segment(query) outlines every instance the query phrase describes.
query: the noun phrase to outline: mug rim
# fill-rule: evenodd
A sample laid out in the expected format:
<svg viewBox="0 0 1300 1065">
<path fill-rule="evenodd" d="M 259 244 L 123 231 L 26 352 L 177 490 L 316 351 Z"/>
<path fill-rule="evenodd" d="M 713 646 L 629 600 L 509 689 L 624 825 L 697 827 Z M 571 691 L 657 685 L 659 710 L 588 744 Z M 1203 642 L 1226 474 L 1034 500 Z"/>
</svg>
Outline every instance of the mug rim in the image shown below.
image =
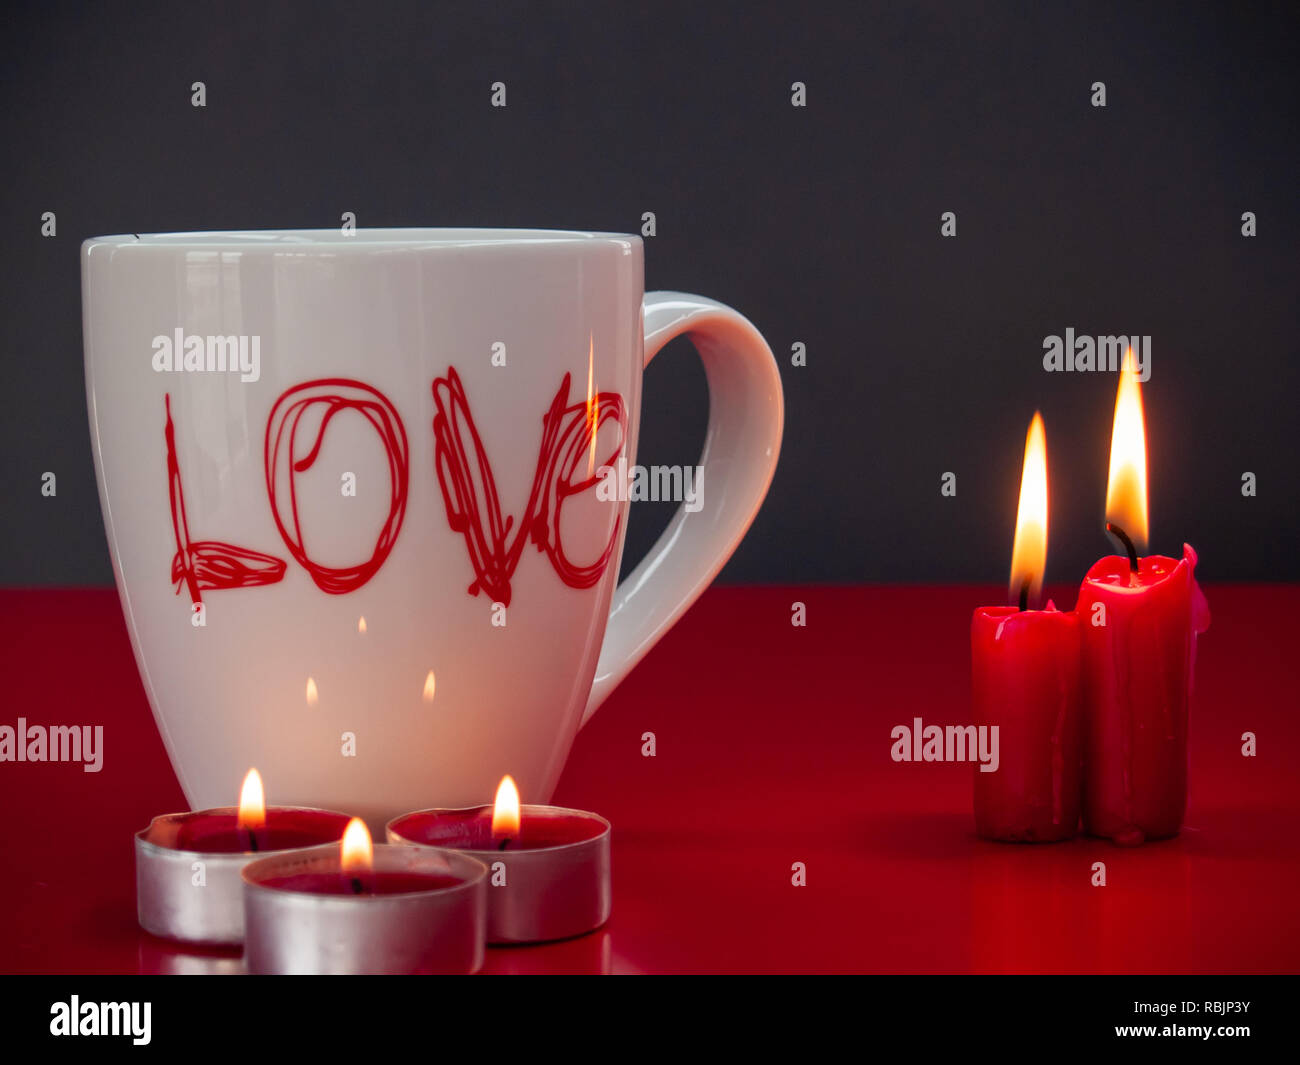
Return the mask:
<svg viewBox="0 0 1300 1065">
<path fill-rule="evenodd" d="M 348 247 L 377 248 L 519 247 L 562 244 L 618 243 L 629 249 L 642 244 L 642 237 L 632 234 L 611 232 L 517 228 L 376 227 L 345 233 L 340 228 L 188 231 L 119 234 L 91 237 L 83 242 L 84 251 L 97 246 L 173 249 L 219 248 L 231 250 L 280 249 L 300 252 L 318 248 L 334 253 Z"/>
</svg>

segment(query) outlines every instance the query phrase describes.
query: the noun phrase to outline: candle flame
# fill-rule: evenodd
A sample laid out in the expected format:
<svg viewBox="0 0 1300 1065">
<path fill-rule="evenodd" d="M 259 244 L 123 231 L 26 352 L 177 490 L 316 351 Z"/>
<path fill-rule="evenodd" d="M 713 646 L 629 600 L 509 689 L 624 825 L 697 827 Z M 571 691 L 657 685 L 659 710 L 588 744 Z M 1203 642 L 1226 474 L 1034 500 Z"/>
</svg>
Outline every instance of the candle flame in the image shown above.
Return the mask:
<svg viewBox="0 0 1300 1065">
<path fill-rule="evenodd" d="M 434 699 L 436 687 L 435 673 L 432 669 L 428 671 L 424 684 L 423 691 L 423 700 L 431 703 Z"/>
<path fill-rule="evenodd" d="M 508 839 L 517 836 L 519 832 L 521 816 L 518 790 L 511 776 L 505 775 L 501 781 L 495 797 L 491 827 L 493 839 Z"/>
<path fill-rule="evenodd" d="M 341 865 L 344 872 L 349 873 L 369 872 L 373 864 L 373 847 L 371 837 L 365 823 L 359 818 L 353 817 L 347 824 L 341 843 Z"/>
<path fill-rule="evenodd" d="M 1148 500 L 1147 459 L 1143 408 L 1133 351 L 1129 347 L 1120 371 L 1112 434 L 1106 504 L 1106 520 L 1122 529 L 1133 542 L 1140 555 L 1148 546 Z"/>
<path fill-rule="evenodd" d="M 1028 585 L 1028 599 L 1036 599 L 1040 593 L 1046 563 L 1048 520 L 1047 454 L 1044 423 L 1041 414 L 1036 411 L 1029 427 L 1025 445 L 1019 501 L 1014 539 L 1009 590 L 1012 602 L 1017 601 L 1024 587 Z"/>
<path fill-rule="evenodd" d="M 308 706 L 315 706 L 318 701 L 318 693 L 316 683 L 313 678 L 309 676 L 306 682 L 306 686 L 305 695 Z"/>
<path fill-rule="evenodd" d="M 589 370 L 588 377 L 586 414 L 590 437 L 590 447 L 588 477 L 592 477 L 595 473 L 597 437 L 598 409 L 598 398 L 594 390 L 594 335 L 589 340 Z"/>
<path fill-rule="evenodd" d="M 250 768 L 242 784 L 238 809 L 237 824 L 239 828 L 251 831 L 263 828 L 266 820 L 264 787 L 260 774 L 255 768 Z"/>
<path fill-rule="evenodd" d="M 367 631 L 367 623 L 363 615 L 359 619 L 357 629 L 358 633 L 364 635 Z"/>
</svg>

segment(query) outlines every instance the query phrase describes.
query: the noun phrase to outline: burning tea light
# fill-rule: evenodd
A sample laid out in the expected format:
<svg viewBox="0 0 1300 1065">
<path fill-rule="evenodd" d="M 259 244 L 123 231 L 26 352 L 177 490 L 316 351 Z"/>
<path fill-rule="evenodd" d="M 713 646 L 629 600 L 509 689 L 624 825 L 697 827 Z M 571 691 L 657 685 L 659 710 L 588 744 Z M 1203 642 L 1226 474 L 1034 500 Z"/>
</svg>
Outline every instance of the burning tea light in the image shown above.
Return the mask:
<svg viewBox="0 0 1300 1065">
<path fill-rule="evenodd" d="M 135 837 L 138 919 L 141 927 L 155 936 L 199 944 L 232 945 L 244 942 L 244 917 L 240 870 L 258 854 L 280 854 L 339 840 L 349 820 L 346 814 L 314 809 L 291 807 L 266 807 L 261 776 L 253 769 L 246 775 L 238 806 L 159 816 Z"/>
<path fill-rule="evenodd" d="M 410 849 L 449 848 L 478 859 L 489 868 L 487 942 L 496 944 L 525 943 L 562 939 L 586 933 L 606 923 L 611 909 L 609 822 L 593 813 L 540 805 L 521 805 L 515 783 L 508 775 L 502 780 L 493 806 L 420 811 L 398 817 L 387 825 L 387 838 L 393 843 L 412 845 Z"/>
<path fill-rule="evenodd" d="M 374 847 L 363 821 L 350 820 L 339 846 L 319 847 L 254 861 L 242 870 L 246 920 L 245 961 L 250 974 L 470 974 L 482 966 L 487 910 L 485 865 L 466 853 L 384 845 Z"/>
</svg>

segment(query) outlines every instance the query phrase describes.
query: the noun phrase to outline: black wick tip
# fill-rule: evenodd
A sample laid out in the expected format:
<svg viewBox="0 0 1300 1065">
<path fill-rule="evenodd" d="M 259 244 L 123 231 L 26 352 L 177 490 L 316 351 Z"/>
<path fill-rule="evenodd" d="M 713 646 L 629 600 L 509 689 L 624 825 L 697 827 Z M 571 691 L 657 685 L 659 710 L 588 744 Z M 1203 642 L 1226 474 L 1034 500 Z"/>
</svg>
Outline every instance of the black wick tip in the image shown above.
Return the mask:
<svg viewBox="0 0 1300 1065">
<path fill-rule="evenodd" d="M 1122 543 L 1127 553 L 1131 573 L 1137 574 L 1139 568 L 1136 548 L 1132 541 L 1122 528 L 1110 522 L 1106 522 L 1106 531 Z"/>
<path fill-rule="evenodd" d="M 1027 578 L 1022 584 L 1019 593 L 1019 610 L 1023 612 L 1027 609 L 1030 586 L 1030 582 Z"/>
<path fill-rule="evenodd" d="M 360 895 L 363 890 L 363 886 L 360 877 L 351 877 L 351 890 L 354 895 Z"/>
<path fill-rule="evenodd" d="M 260 850 L 255 830 L 251 828 L 248 829 L 249 843 L 249 850 L 252 852 L 257 852 Z"/>
<path fill-rule="evenodd" d="M 499 851 L 505 851 L 512 840 L 508 837 L 503 839 L 502 839 L 498 847 Z"/>
</svg>

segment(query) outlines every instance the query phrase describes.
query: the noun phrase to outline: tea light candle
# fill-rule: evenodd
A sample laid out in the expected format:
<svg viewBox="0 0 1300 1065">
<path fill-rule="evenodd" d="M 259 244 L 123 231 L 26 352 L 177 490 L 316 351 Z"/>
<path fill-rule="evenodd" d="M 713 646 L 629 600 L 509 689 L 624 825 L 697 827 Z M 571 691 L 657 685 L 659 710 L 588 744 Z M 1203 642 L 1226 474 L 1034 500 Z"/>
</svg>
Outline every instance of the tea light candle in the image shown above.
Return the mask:
<svg viewBox="0 0 1300 1065">
<path fill-rule="evenodd" d="M 469 974 L 482 966 L 486 923 L 486 866 L 470 855 L 458 852 L 382 845 L 374 848 L 363 821 L 353 818 L 340 845 L 320 847 L 250 862 L 242 872 L 246 921 L 245 964 L 252 974 Z"/>
<path fill-rule="evenodd" d="M 244 941 L 244 918 L 240 870 L 257 855 L 277 854 L 340 840 L 349 819 L 344 813 L 297 807 L 266 807 L 261 777 L 254 768 L 245 777 L 239 806 L 161 815 L 135 835 L 138 922 L 145 931 L 163 938 L 204 945 L 237 945 Z"/>
<path fill-rule="evenodd" d="M 387 824 L 387 840 L 420 848 L 450 848 L 478 859 L 489 869 L 487 941 L 494 944 L 532 943 L 574 937 L 602 926 L 611 912 L 609 822 L 594 813 L 541 805 L 520 805 L 518 791 L 509 775 L 502 780 L 494 805 L 462 809 L 434 809 L 403 815 Z"/>
</svg>

